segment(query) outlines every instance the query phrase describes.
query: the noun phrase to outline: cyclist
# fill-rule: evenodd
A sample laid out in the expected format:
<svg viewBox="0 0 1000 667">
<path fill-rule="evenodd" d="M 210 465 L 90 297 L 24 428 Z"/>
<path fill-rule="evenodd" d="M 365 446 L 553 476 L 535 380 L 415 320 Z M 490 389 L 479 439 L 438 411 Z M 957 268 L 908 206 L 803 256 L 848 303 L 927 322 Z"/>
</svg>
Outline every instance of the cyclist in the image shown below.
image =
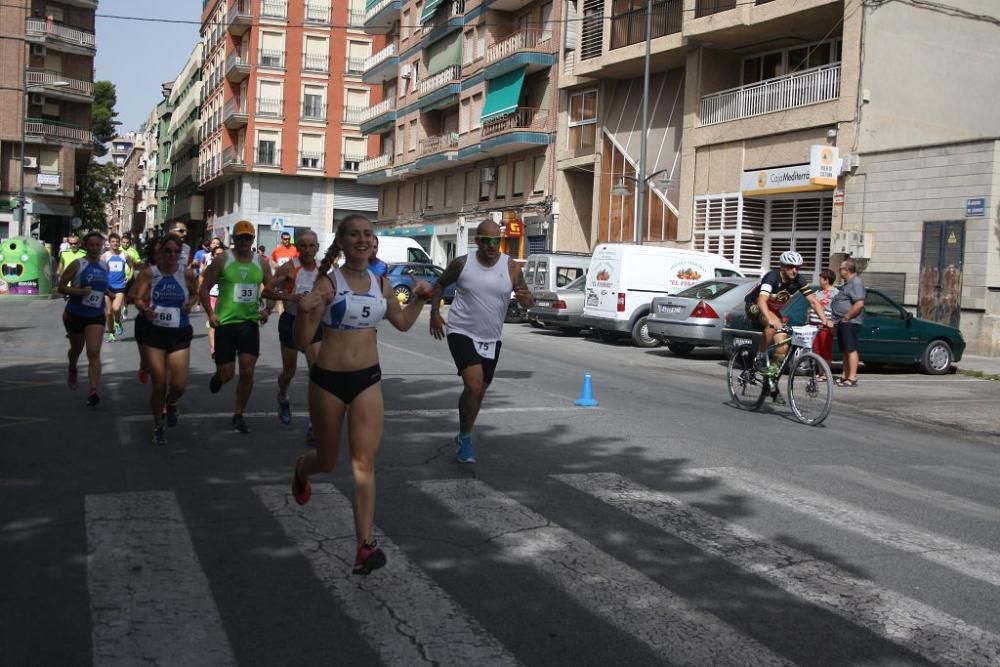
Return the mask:
<svg viewBox="0 0 1000 667">
<path fill-rule="evenodd" d="M 774 342 L 779 344 L 775 351 L 774 367 L 778 367 L 787 352 L 787 345 L 780 345 L 787 340 L 787 335 L 778 331 L 783 325 L 780 313 L 797 291 L 808 300 L 810 305 L 824 327 L 832 326 L 826 315 L 823 307 L 812 290 L 807 280 L 799 274 L 804 258 L 797 252 L 789 250 L 779 256 L 780 269 L 770 271 L 764 274 L 760 282 L 745 298 L 745 311 L 749 320 L 761 330 L 762 334 L 756 360 L 758 369 L 763 372 L 773 371 L 768 359 L 767 351 Z"/>
</svg>

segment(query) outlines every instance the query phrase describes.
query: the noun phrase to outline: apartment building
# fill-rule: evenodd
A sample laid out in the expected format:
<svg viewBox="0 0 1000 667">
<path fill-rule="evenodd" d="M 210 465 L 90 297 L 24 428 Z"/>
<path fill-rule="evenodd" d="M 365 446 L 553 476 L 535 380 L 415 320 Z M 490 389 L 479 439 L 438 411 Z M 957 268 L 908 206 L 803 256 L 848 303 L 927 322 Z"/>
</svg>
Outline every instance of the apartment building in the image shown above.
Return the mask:
<svg viewBox="0 0 1000 667">
<path fill-rule="evenodd" d="M 366 7 L 365 28 L 369 34 L 386 35 L 385 47 L 370 57 L 364 65 L 364 81 L 382 86 L 380 100 L 363 111 L 361 130 L 375 139 L 376 152 L 361 164 L 360 182 L 380 185 L 378 234 L 411 236 L 423 245 L 437 264 L 466 253 L 477 225 L 486 219 L 502 223 L 505 251 L 517 258 L 558 246 L 553 222 L 559 211 L 553 200 L 554 150 L 558 102 L 557 75 L 562 9 L 549 0 L 371 0 Z"/>
<path fill-rule="evenodd" d="M 144 151 L 139 164 L 142 173 L 139 182 L 139 187 L 142 197 L 141 209 L 145 214 L 141 232 L 147 236 L 153 234 L 158 205 L 158 201 L 156 197 L 156 183 L 159 158 L 159 136 L 158 105 L 155 105 L 140 129 Z"/>
<path fill-rule="evenodd" d="M 110 153 L 111 159 L 117 167 L 123 167 L 128 156 L 136 144 L 137 136 L 133 131 L 125 135 L 116 137 L 112 140 Z"/>
<path fill-rule="evenodd" d="M 996 88 L 981 85 L 995 73 L 1000 45 L 995 24 L 971 18 L 977 13 L 997 15 L 996 4 L 981 0 L 955 2 L 968 13 L 961 16 L 900 3 L 866 4 L 859 0 L 662 0 L 653 3 L 647 154 L 648 214 L 641 231 L 643 242 L 687 246 L 723 254 L 752 276 L 774 267 L 781 252 L 795 248 L 806 260 L 805 274 L 813 276 L 849 255 L 859 259 L 869 283 L 883 288 L 921 316 L 961 326 L 973 351 L 1000 353 L 1000 240 L 988 230 L 996 224 L 997 142 L 1000 132 Z M 645 2 L 566 0 L 567 16 L 580 18 L 563 39 L 557 185 L 561 223 L 582 230 L 577 247 L 586 250 L 603 241 L 631 241 L 635 238 L 636 188 L 642 121 L 640 109 L 645 48 Z M 631 192 L 621 197 L 615 191 L 623 182 Z"/>
<path fill-rule="evenodd" d="M 158 144 L 155 177 L 153 181 L 154 191 L 153 195 L 156 200 L 156 212 L 152 222 L 154 228 L 160 228 L 169 221 L 168 216 L 171 203 L 172 155 L 172 126 L 174 105 L 171 100 L 175 81 L 162 83 L 161 90 L 162 98 L 155 108 Z"/>
<path fill-rule="evenodd" d="M 122 235 L 131 233 L 136 239 L 141 235 L 145 226 L 145 212 L 143 200 L 142 181 L 144 174 L 144 148 L 141 135 L 131 132 L 135 136 L 130 149 L 121 164 L 122 171 L 118 181 L 118 188 L 111 204 L 108 230 Z"/>
<path fill-rule="evenodd" d="M 201 79 L 203 44 L 197 43 L 173 85 L 167 103 L 172 107 L 169 133 L 170 155 L 170 178 L 167 188 L 167 198 L 169 202 L 164 218 L 170 221 L 184 221 L 189 229 L 188 238 L 194 244 L 204 235 L 204 196 L 200 191 L 197 177 L 201 126 L 200 113 L 203 84 Z"/>
<path fill-rule="evenodd" d="M 199 156 L 199 180 L 205 195 L 205 216 L 212 235 L 224 237 L 238 219 L 247 219 L 258 225 L 258 242 L 271 248 L 282 230 L 309 227 L 322 233 L 332 231 L 336 222 L 354 211 L 373 216 L 377 209 L 377 188 L 357 183 L 358 168 L 369 149 L 359 127 L 361 110 L 380 100 L 360 76 L 366 57 L 382 48 L 384 38 L 363 32 L 363 7 L 356 2 L 331 4 L 330 0 L 218 0 L 204 4 L 202 37 L 204 42 L 202 132 Z"/>
<path fill-rule="evenodd" d="M 71 221 L 78 209 L 78 187 L 86 171 L 93 145 L 90 110 L 93 99 L 93 63 L 96 52 L 95 25 L 96 0 L 68 0 L 49 2 L 27 0 L 23 3 L 7 3 L 0 6 L 0 147 L 0 236 L 34 233 L 47 242 L 56 243 L 69 231 Z M 25 224 L 20 225 L 13 207 L 21 188 L 22 176 L 27 204 Z M 25 141 L 25 158 L 22 166 L 20 148 L 22 135 Z"/>
</svg>

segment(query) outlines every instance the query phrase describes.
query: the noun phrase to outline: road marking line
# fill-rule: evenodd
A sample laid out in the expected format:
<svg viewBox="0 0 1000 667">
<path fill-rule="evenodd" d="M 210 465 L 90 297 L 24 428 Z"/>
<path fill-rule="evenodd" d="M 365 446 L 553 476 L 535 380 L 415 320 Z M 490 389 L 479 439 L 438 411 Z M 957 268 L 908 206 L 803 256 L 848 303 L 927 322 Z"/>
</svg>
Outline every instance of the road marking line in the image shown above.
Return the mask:
<svg viewBox="0 0 1000 667">
<path fill-rule="evenodd" d="M 351 503 L 331 484 L 313 484 L 311 501 L 301 509 L 292 503 L 287 486 L 256 486 L 254 491 L 309 562 L 316 576 L 343 606 L 344 612 L 357 622 L 359 631 L 386 664 L 405 666 L 424 663 L 446 665 L 518 665 L 518 661 L 490 634 L 387 538 L 380 536 L 379 545 L 387 555 L 387 566 L 368 577 L 352 575 L 356 548 Z"/>
<path fill-rule="evenodd" d="M 31 424 L 47 422 L 51 420 L 44 418 L 22 417 L 13 417 L 0 415 L 0 429 L 16 426 L 21 426 Z"/>
<path fill-rule="evenodd" d="M 415 486 L 452 512 L 460 522 L 488 536 L 491 543 L 499 548 L 504 559 L 520 566 L 530 566 L 549 582 L 622 632 L 637 638 L 670 663 L 696 665 L 785 665 L 790 663 L 716 617 L 701 611 L 641 573 L 598 549 L 588 542 L 478 480 L 414 481 Z"/>
<path fill-rule="evenodd" d="M 1000 483 L 1000 472 L 991 474 L 976 470 L 971 470 L 952 465 L 944 465 L 938 466 L 926 465 L 911 466 L 915 469 L 935 475 L 958 480 L 968 483 L 972 483 L 985 486 L 991 488 L 996 488 Z"/>
<path fill-rule="evenodd" d="M 174 493 L 150 491 L 86 496 L 85 502 L 88 551 L 88 584 L 91 606 L 93 659 L 94 665 L 179 664 L 236 664 L 206 577 L 199 562 Z"/>
<path fill-rule="evenodd" d="M 457 409 L 453 408 L 443 409 L 424 409 L 386 410 L 384 414 L 387 419 L 411 417 L 431 418 L 436 417 L 457 417 Z M 580 412 L 580 408 L 573 406 L 560 406 L 558 407 L 520 407 L 498 408 L 485 408 L 480 411 L 479 415 L 522 413 L 575 412 Z M 232 412 L 220 412 L 216 413 L 182 413 L 181 417 L 185 420 L 231 418 Z M 276 418 L 276 411 L 254 412 L 245 413 L 245 418 Z M 143 415 L 129 415 L 116 418 L 128 422 L 153 420 L 149 414 Z M 292 416 L 308 420 L 309 412 L 295 411 Z"/>
<path fill-rule="evenodd" d="M 613 473 L 552 475 L 557 479 L 645 523 L 685 541 L 706 552 L 769 581 L 781 589 L 838 615 L 925 657 L 935 663 L 966 667 L 1000 664 L 1000 637 L 958 619 L 925 604 L 855 576 L 811 555 L 786 546 L 769 542 L 763 536 L 693 507 L 666 493 L 650 490 Z"/>
<path fill-rule="evenodd" d="M 928 503 L 938 508 L 996 522 L 1000 520 L 1000 507 L 993 507 L 933 489 L 929 489 L 918 485 L 873 474 L 869 471 L 849 466 L 815 466 L 818 470 L 849 482 L 920 502 Z"/>
<path fill-rule="evenodd" d="M 824 495 L 817 494 L 797 486 L 784 483 L 746 469 L 728 468 L 712 468 L 700 470 L 694 469 L 687 471 L 696 477 L 721 479 L 727 486 L 770 503 L 780 504 L 811 518 L 860 535 L 868 539 L 908 553 L 912 553 L 966 576 L 982 580 L 995 586 L 1000 585 L 1000 558 L 992 551 L 925 531 L 917 527 Z"/>
</svg>

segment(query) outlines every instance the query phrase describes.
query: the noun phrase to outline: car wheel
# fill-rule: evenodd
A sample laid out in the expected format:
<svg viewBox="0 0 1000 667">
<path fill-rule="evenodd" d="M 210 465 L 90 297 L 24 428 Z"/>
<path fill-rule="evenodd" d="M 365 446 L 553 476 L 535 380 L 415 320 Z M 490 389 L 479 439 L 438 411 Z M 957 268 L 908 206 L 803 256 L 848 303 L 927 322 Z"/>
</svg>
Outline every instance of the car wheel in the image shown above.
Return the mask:
<svg viewBox="0 0 1000 667">
<path fill-rule="evenodd" d="M 945 340 L 935 340 L 930 342 L 925 349 L 920 361 L 921 368 L 926 374 L 939 375 L 945 374 L 949 371 L 953 361 L 953 354 L 950 346 Z"/>
<path fill-rule="evenodd" d="M 650 335 L 648 331 L 647 316 L 642 316 L 634 323 L 631 333 L 631 337 L 633 342 L 637 347 L 646 348 L 658 347 L 661 343 Z"/>
<path fill-rule="evenodd" d="M 691 354 L 691 353 L 695 347 L 694 345 L 685 343 L 670 342 L 666 344 L 668 348 L 674 355 L 681 357 L 686 357 Z"/>
<path fill-rule="evenodd" d="M 604 342 L 609 343 L 613 343 L 617 341 L 618 335 L 616 332 L 602 329 L 597 329 L 596 331 L 599 338 Z"/>
<path fill-rule="evenodd" d="M 526 314 L 526 310 L 520 303 L 515 300 L 511 300 L 508 305 L 505 317 L 505 323 L 521 323 L 525 322 Z"/>
<path fill-rule="evenodd" d="M 405 285 L 397 285 L 393 290 L 393 292 L 403 305 L 408 304 L 411 298 L 412 293 L 409 287 Z"/>
</svg>

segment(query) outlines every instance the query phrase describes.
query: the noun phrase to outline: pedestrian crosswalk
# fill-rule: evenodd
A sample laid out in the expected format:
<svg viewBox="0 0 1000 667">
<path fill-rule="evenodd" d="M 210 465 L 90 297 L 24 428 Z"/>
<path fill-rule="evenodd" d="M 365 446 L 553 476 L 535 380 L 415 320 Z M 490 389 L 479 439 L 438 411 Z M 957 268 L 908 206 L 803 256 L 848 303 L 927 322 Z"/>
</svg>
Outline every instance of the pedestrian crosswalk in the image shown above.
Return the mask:
<svg viewBox="0 0 1000 667">
<path fill-rule="evenodd" d="M 480 613 L 485 602 L 462 587 L 443 584 L 453 561 L 412 552 L 411 538 L 443 525 L 490 549 L 478 552 L 477 577 L 515 568 L 524 575 L 508 588 L 510 597 L 548 590 L 554 613 L 564 604 L 567 619 L 581 612 L 665 665 L 788 665 L 803 660 L 752 620 L 757 604 L 774 603 L 766 617 L 789 615 L 782 632 L 794 632 L 804 609 L 830 615 L 898 653 L 888 656 L 884 647 L 860 661 L 873 664 L 928 663 L 961 666 L 1000 665 L 1000 635 L 920 598 L 918 581 L 905 592 L 868 577 L 841 559 L 821 557 L 756 530 L 737 518 L 720 516 L 684 491 L 662 491 L 621 473 L 581 472 L 549 475 L 554 493 L 585 518 L 566 523 L 566 510 L 548 512 L 519 494 L 475 478 L 412 480 L 405 490 L 421 503 L 411 526 L 378 532 L 379 544 L 389 557 L 387 566 L 368 577 L 350 575 L 356 546 L 349 491 L 316 481 L 309 504 L 297 507 L 284 484 L 258 483 L 252 486 L 257 511 L 276 522 L 292 549 L 308 563 L 318 587 L 351 619 L 353 637 L 339 639 L 366 644 L 384 665 L 513 665 L 539 662 L 528 646 L 511 641 L 520 619 Z M 232 628 L 213 600 L 218 591 L 202 568 L 184 515 L 172 490 L 86 496 L 85 508 L 94 664 L 237 664 Z M 986 521 L 1000 519 L 1000 507 L 903 480 L 848 466 L 803 466 L 808 475 L 830 483 L 807 488 L 754 470 L 726 467 L 687 470 L 673 489 L 706 488 L 687 482 L 711 480 L 726 498 L 738 494 L 768 505 L 770 511 L 846 531 L 937 568 L 948 577 L 972 579 L 993 597 L 1000 582 L 1000 553 L 913 525 L 878 508 L 868 508 L 816 490 L 845 483 L 884 489 L 912 503 Z M 580 520 L 617 515 L 629 530 L 608 530 L 617 536 L 641 531 L 650 543 L 682 545 L 698 555 L 698 568 L 717 563 L 733 579 L 730 609 L 717 608 L 691 596 L 691 581 L 681 582 L 666 568 L 651 566 L 653 549 L 631 557 L 580 527 Z M 854 663 L 833 624 L 827 634 L 796 639 L 827 644 L 825 664 Z M 588 664 L 587 650 L 600 636 L 578 636 L 572 642 L 579 654 L 565 656 L 566 664 Z M 772 592 L 748 597 L 744 577 Z M 934 467 L 924 466 L 907 471 L 923 479 L 933 479 Z M 781 609 L 781 600 L 793 600 L 795 611 Z"/>
</svg>

